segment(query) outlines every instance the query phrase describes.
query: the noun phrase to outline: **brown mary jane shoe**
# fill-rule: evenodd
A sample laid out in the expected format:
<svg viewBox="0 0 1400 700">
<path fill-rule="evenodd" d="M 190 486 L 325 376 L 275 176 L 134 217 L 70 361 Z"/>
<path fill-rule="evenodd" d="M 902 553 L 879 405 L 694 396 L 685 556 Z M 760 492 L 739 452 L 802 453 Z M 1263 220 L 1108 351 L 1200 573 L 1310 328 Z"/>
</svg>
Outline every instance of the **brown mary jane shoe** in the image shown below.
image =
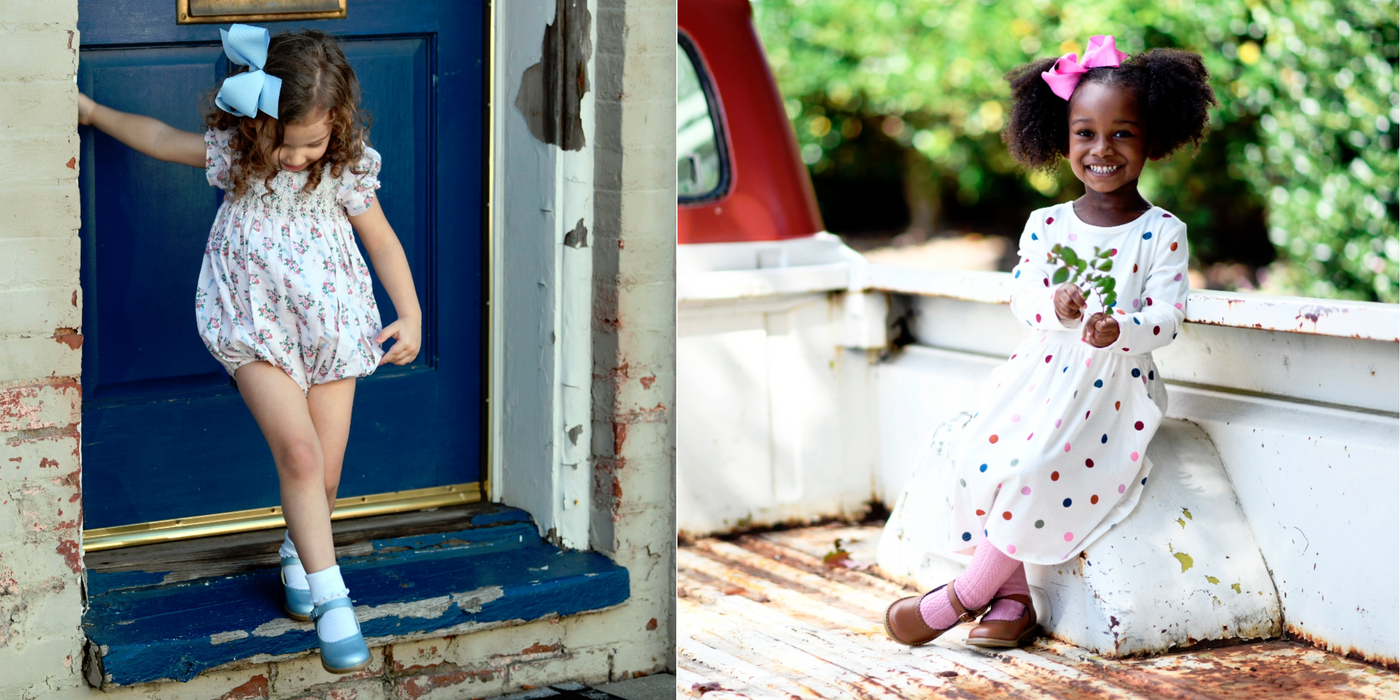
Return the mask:
<svg viewBox="0 0 1400 700">
<path fill-rule="evenodd" d="M 1033 603 L 1028 596 L 1021 594 L 1014 594 L 992 599 L 992 603 L 1003 598 L 1021 603 L 1026 607 L 1020 619 L 1005 621 L 982 621 L 968 632 L 967 644 L 981 647 L 1010 648 L 1017 647 L 1034 637 L 1039 632 Z"/>
<path fill-rule="evenodd" d="M 972 622 L 989 608 L 990 604 L 974 611 L 967 611 L 956 595 L 954 581 L 934 589 L 921 596 L 913 596 L 900 599 L 891 604 L 885 614 L 884 623 L 885 629 L 890 638 L 899 643 L 910 646 L 918 646 L 928 643 L 958 624 L 965 622 Z M 923 597 L 945 588 L 950 604 L 957 613 L 959 622 L 943 630 L 935 630 L 926 624 L 919 610 L 919 604 Z"/>
</svg>

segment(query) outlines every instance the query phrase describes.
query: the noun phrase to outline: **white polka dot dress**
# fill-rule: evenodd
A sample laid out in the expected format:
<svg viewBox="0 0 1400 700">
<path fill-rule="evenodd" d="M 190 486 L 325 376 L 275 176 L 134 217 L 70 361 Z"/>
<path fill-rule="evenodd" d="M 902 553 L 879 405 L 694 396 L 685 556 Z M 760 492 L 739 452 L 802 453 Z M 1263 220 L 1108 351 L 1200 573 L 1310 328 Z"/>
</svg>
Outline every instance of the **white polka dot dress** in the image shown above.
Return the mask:
<svg viewBox="0 0 1400 700">
<path fill-rule="evenodd" d="M 1027 563 L 1054 564 L 1071 559 L 1129 513 L 1137 503 L 1151 467 L 1144 453 L 1166 410 L 1166 392 L 1150 353 L 1174 340 L 1185 316 L 1188 254 L 1185 224 L 1157 206 L 1129 223 L 1111 227 L 1089 226 L 1076 216 L 1069 202 L 1033 212 L 1020 241 L 1020 263 L 1016 268 L 1012 312 L 1028 326 L 1032 335 L 1019 346 L 1008 362 L 993 370 L 988 393 L 952 455 L 956 467 L 949 535 L 952 551 L 971 551 L 984 537 L 1010 556 Z M 1112 310 L 1121 332 L 1109 347 L 1096 348 L 1082 341 L 1082 320 L 1065 326 L 1054 313 L 1052 277 L 1057 266 L 1046 259 L 1055 243 L 1072 248 L 1084 259 L 1092 258 L 1095 247 L 1111 251 L 1118 300 Z M 1102 309 L 1097 296 L 1086 289 L 1086 317 Z"/>
</svg>

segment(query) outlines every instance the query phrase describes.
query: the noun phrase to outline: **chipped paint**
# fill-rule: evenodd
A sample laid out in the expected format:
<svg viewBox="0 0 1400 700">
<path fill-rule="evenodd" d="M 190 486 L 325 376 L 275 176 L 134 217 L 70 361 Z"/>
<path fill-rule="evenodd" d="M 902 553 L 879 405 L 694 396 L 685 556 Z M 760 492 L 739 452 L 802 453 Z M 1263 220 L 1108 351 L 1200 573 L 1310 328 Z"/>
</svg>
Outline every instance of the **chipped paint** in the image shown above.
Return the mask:
<svg viewBox="0 0 1400 700">
<path fill-rule="evenodd" d="M 216 645 L 249 637 L 249 632 L 242 630 L 235 630 L 230 632 L 216 633 L 210 636 L 210 643 Z"/>
<path fill-rule="evenodd" d="M 83 345 L 83 337 L 76 329 L 70 328 L 60 328 L 55 330 L 53 337 L 56 342 L 66 345 L 72 350 L 77 350 Z"/>
<path fill-rule="evenodd" d="M 575 228 L 566 233 L 563 244 L 576 250 L 588 247 L 588 230 L 585 224 L 584 219 L 580 218 L 576 224 Z"/>
<path fill-rule="evenodd" d="M 82 571 L 83 565 L 80 545 L 75 540 L 69 539 L 64 539 L 59 542 L 56 548 L 57 553 L 61 555 L 72 572 L 76 574 Z"/>
<path fill-rule="evenodd" d="M 591 14 L 584 0 L 556 0 L 555 20 L 545 27 L 540 61 L 525 70 L 515 102 L 516 109 L 523 115 L 532 135 L 541 142 L 556 145 L 567 151 L 579 151 L 585 146 L 585 132 L 581 104 L 584 96 L 590 89 L 587 67 L 592 55 Z"/>
</svg>

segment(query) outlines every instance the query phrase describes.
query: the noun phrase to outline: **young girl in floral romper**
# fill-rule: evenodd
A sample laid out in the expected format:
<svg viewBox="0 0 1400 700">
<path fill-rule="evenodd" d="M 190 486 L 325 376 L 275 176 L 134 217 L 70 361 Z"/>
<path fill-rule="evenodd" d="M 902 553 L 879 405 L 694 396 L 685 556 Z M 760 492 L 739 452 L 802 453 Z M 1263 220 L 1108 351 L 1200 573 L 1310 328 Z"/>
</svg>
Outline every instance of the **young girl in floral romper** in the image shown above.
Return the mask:
<svg viewBox="0 0 1400 700">
<path fill-rule="evenodd" d="M 959 623 L 986 614 L 968 636 L 969 645 L 1013 648 L 1033 636 L 1037 625 L 1023 564 L 1053 565 L 1073 558 L 1131 512 L 1148 480 L 1151 464 L 1144 453 L 1166 409 L 1166 392 L 1150 353 L 1175 339 L 1185 316 L 1188 252 L 1185 224 L 1138 193 L 1138 178 L 1145 164 L 1203 139 L 1214 94 L 1200 56 L 1182 50 L 1158 49 L 1131 58 L 1117 50 L 1112 36 L 1092 36 L 1082 61 L 1074 54 L 1035 61 L 1008 73 L 1012 96 L 1011 118 L 1003 135 L 1013 156 L 1025 167 L 1057 172 L 1063 156 L 1087 189 L 1080 199 L 1033 211 L 1021 236 L 1011 310 L 1032 332 L 1007 363 L 993 370 L 990 389 L 951 455 L 955 466 L 948 550 L 974 553 L 970 565 L 953 581 L 926 594 L 895 601 L 886 612 L 885 627 L 892 639 L 911 646 L 927 643 Z M 1066 279 L 1065 262 L 1086 261 L 1115 284 L 1092 291 Z"/>
<path fill-rule="evenodd" d="M 278 470 L 282 507 L 289 531 L 281 550 L 286 612 L 295 619 L 315 621 L 323 665 L 331 672 L 346 673 L 364 668 L 370 657 L 334 556 L 330 521 L 349 430 L 356 378 L 371 374 L 382 363 L 406 364 L 416 357 L 421 343 L 421 312 L 404 251 L 376 199 L 381 156 L 365 143 L 366 119 L 358 104 L 358 80 L 334 39 L 314 29 L 270 38 L 266 29 L 235 24 L 220 33 L 233 70 L 220 89 L 203 134 L 180 131 L 151 118 L 111 110 L 80 94 L 78 119 L 157 159 L 204 168 L 210 184 L 226 191 L 208 238 L 195 298 L 198 328 L 205 345 L 229 373 L 267 440 Z M 398 321 L 382 328 L 368 269 L 354 242 L 358 234 L 397 310 Z M 391 337 L 398 341 L 386 354 L 379 346 Z"/>
</svg>

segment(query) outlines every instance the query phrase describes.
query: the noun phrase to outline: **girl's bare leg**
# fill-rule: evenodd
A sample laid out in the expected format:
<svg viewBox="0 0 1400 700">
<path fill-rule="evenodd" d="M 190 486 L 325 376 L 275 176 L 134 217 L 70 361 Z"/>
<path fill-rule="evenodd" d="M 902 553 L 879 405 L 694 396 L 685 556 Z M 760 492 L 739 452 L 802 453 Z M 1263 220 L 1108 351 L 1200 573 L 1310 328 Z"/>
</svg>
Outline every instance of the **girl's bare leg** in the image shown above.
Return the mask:
<svg viewBox="0 0 1400 700">
<path fill-rule="evenodd" d="M 278 471 L 282 508 L 300 559 L 307 573 L 314 573 L 335 565 L 329 514 L 325 496 L 326 473 L 324 455 L 310 412 L 308 401 L 297 384 L 281 370 L 266 362 L 258 361 L 238 368 L 235 378 L 241 395 L 267 440 Z"/>
<path fill-rule="evenodd" d="M 323 453 L 325 473 L 324 486 L 329 513 L 333 511 L 349 434 L 355 387 L 355 378 L 348 378 L 328 383 L 311 386 L 307 398 L 311 418 Z"/>
</svg>

